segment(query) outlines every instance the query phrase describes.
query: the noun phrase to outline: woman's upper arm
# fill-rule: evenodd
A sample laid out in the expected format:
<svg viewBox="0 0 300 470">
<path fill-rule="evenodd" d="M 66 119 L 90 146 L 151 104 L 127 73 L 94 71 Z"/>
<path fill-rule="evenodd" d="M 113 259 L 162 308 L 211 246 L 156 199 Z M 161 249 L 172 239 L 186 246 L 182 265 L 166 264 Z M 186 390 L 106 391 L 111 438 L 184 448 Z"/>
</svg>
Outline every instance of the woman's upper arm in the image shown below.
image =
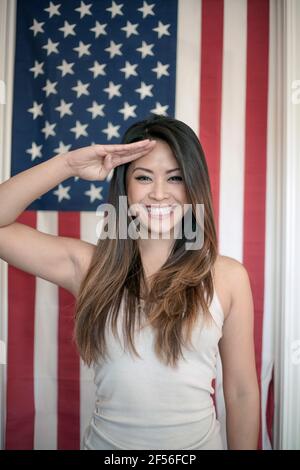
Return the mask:
<svg viewBox="0 0 300 470">
<path fill-rule="evenodd" d="M 76 295 L 82 273 L 83 260 L 91 258 L 95 245 L 74 238 L 57 236 L 41 232 L 21 223 L 16 222 L 0 228 L 0 258 L 9 264 L 29 273 L 54 283 Z"/>
<path fill-rule="evenodd" d="M 223 335 L 219 343 L 219 347 L 222 364 L 223 374 L 223 387 L 225 400 L 227 403 L 232 399 L 250 393 L 257 393 L 258 389 L 257 377 L 255 359 L 254 334 L 254 310 L 252 293 L 250 281 L 247 271 L 243 265 L 237 261 L 233 260 L 228 274 L 231 293 L 231 303 L 230 310 L 224 322 L 223 329 Z"/>
</svg>

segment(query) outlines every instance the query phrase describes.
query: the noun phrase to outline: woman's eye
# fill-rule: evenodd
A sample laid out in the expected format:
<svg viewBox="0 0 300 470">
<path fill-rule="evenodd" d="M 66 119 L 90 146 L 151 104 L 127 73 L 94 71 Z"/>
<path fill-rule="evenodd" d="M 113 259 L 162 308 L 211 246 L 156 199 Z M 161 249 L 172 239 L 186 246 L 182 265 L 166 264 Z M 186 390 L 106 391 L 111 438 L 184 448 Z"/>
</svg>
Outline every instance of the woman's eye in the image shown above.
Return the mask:
<svg viewBox="0 0 300 470">
<path fill-rule="evenodd" d="M 146 176 L 139 176 L 134 179 L 138 180 L 142 180 L 144 178 L 150 178 Z"/>
<path fill-rule="evenodd" d="M 180 176 L 174 176 L 169 178 L 170 179 L 174 179 L 174 178 L 178 181 L 182 181 L 182 177 Z M 146 179 L 150 177 L 147 176 L 139 176 L 134 179 L 138 180 L 142 180 L 146 178 Z"/>
<path fill-rule="evenodd" d="M 177 177 L 177 181 L 182 181 L 182 177 L 180 176 L 174 176 L 170 178 L 175 178 L 176 179 Z"/>
</svg>

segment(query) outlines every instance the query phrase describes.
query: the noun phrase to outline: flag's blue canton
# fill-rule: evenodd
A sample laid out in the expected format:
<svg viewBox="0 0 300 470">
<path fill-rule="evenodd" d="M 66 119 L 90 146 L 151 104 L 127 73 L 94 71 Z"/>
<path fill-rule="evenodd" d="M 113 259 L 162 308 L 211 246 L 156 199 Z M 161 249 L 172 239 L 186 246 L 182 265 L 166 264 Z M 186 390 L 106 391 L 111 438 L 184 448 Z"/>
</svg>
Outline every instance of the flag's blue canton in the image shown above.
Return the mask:
<svg viewBox="0 0 300 470">
<path fill-rule="evenodd" d="M 76 148 L 96 143 L 119 143 L 124 132 L 132 123 L 148 116 L 152 113 L 174 116 L 175 106 L 176 51 L 177 29 L 177 0 L 152 0 L 147 2 L 142 0 L 87 0 L 83 1 L 67 0 L 18 0 L 12 145 L 12 176 L 71 148 Z M 95 210 L 98 205 L 106 201 L 110 177 L 104 182 L 90 182 L 75 178 L 70 178 L 32 203 L 28 208 L 32 210 Z"/>
</svg>

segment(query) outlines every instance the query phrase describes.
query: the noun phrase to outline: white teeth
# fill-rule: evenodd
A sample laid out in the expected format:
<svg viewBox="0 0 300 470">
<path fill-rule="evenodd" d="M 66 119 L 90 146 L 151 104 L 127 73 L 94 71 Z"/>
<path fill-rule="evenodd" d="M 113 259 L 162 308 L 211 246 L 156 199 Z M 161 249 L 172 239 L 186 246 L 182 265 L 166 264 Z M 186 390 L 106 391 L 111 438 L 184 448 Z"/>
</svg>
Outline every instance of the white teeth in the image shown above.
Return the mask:
<svg viewBox="0 0 300 470">
<path fill-rule="evenodd" d="M 171 213 L 173 209 L 172 207 L 160 208 L 152 208 L 148 207 L 147 209 L 150 214 L 155 215 L 164 215 L 169 214 Z"/>
</svg>

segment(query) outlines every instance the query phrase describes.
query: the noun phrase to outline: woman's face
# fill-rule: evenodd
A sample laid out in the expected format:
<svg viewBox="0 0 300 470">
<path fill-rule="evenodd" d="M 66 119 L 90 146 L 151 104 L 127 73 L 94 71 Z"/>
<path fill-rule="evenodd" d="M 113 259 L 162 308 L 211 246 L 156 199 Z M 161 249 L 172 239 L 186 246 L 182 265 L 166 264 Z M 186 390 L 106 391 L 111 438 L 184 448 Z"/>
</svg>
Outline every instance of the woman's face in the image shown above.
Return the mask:
<svg viewBox="0 0 300 470">
<path fill-rule="evenodd" d="M 172 229 L 180 222 L 187 209 L 184 205 L 189 203 L 187 192 L 179 166 L 168 144 L 164 140 L 156 139 L 156 144 L 152 150 L 146 155 L 131 162 L 127 170 L 126 177 L 126 183 L 128 202 L 129 207 L 134 206 L 132 215 L 138 215 L 141 225 L 149 231 L 157 233 L 168 232 L 171 234 Z"/>
</svg>

